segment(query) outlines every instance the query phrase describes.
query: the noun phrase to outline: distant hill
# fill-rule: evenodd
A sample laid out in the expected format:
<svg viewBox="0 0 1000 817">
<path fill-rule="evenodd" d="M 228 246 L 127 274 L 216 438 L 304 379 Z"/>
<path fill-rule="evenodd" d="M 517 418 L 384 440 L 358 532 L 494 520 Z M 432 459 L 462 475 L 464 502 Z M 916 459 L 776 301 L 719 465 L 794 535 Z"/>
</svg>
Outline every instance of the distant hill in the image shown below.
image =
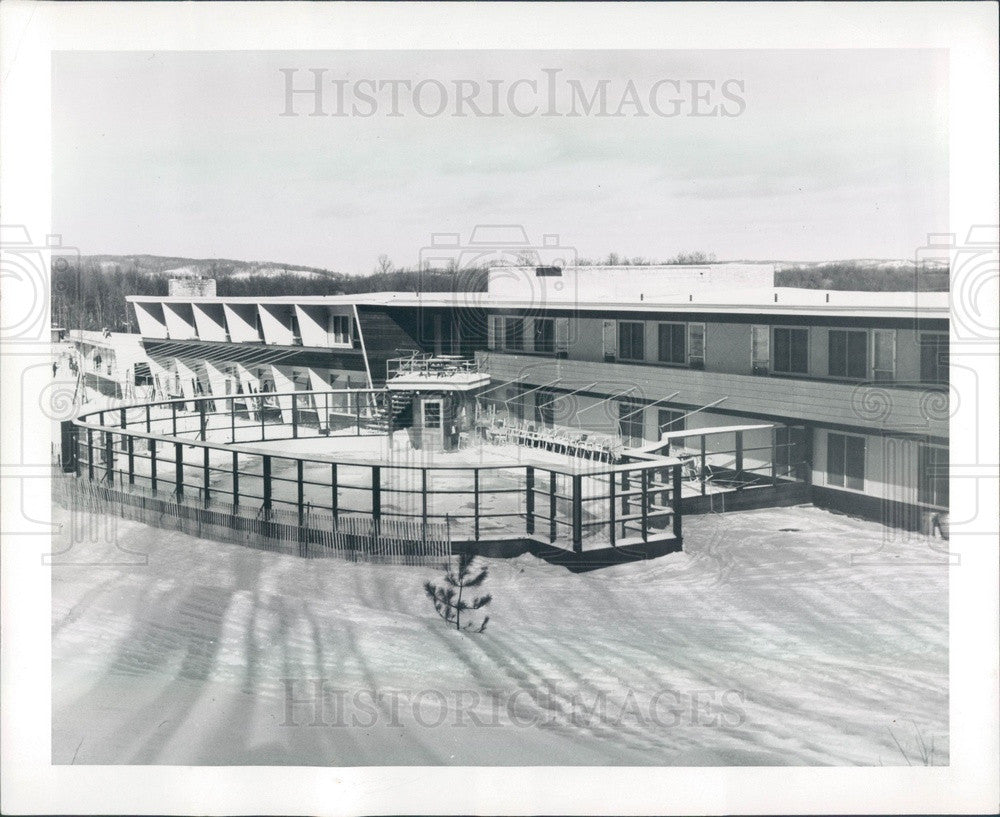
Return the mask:
<svg viewBox="0 0 1000 817">
<path fill-rule="evenodd" d="M 127 295 L 166 295 L 171 276 L 202 276 L 216 279 L 218 296 L 332 295 L 382 291 L 485 291 L 487 270 L 481 268 L 418 272 L 408 267 L 359 276 L 307 266 L 287 265 L 269 261 L 243 261 L 228 259 L 197 259 L 139 254 L 135 255 L 93 255 L 77 258 L 52 256 L 52 319 L 55 324 L 69 327 L 126 329 L 134 318 L 125 299 Z M 855 259 L 842 261 L 810 262 L 771 261 L 777 265 L 776 286 L 834 290 L 888 291 L 948 291 L 948 264 L 928 262 L 918 272 L 913 261 L 892 259 Z M 630 262 L 622 255 L 619 266 Z"/>
</svg>

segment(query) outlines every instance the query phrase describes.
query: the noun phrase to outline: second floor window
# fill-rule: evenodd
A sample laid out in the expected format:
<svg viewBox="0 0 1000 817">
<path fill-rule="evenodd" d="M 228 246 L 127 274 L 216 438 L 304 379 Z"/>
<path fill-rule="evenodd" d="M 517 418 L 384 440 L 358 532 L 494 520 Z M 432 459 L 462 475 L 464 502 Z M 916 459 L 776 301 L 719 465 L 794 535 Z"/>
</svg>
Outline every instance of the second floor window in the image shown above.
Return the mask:
<svg viewBox="0 0 1000 817">
<path fill-rule="evenodd" d="M 619 333 L 618 342 L 618 356 L 623 360 L 641 361 L 645 359 L 644 346 L 644 326 L 643 322 L 627 321 L 619 321 L 618 326 Z"/>
<path fill-rule="evenodd" d="M 332 315 L 330 318 L 329 331 L 330 341 L 335 344 L 345 345 L 350 343 L 350 324 L 351 318 L 346 315 Z"/>
<path fill-rule="evenodd" d="M 555 323 L 554 319 L 548 318 L 536 318 L 534 321 L 534 350 L 537 352 L 555 352 Z"/>
<path fill-rule="evenodd" d="M 867 331 L 829 330 L 828 362 L 828 372 L 831 377 L 841 377 L 861 379 L 867 377 L 868 361 Z"/>
<path fill-rule="evenodd" d="M 774 372 L 808 374 L 808 330 L 804 329 L 782 328 L 773 328 L 773 354 Z"/>
<path fill-rule="evenodd" d="M 682 323 L 659 323 L 658 328 L 658 358 L 660 362 L 683 365 L 687 363 L 686 338 L 686 326 Z"/>
<path fill-rule="evenodd" d="M 923 333 L 920 337 L 920 378 L 923 383 L 947 383 L 949 374 L 948 356 L 949 352 L 949 339 L 947 334 Z"/>
<path fill-rule="evenodd" d="M 519 351 L 524 349 L 524 328 L 523 319 L 519 318 L 505 318 L 503 334 L 506 349 L 510 350 Z"/>
</svg>

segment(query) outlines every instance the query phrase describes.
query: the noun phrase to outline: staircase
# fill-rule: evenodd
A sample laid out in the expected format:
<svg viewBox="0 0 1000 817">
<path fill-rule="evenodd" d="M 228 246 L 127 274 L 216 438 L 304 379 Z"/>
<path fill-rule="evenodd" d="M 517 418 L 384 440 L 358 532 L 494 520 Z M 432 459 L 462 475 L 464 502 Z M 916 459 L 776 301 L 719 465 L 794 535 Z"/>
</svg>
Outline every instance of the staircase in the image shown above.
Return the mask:
<svg viewBox="0 0 1000 817">
<path fill-rule="evenodd" d="M 377 408 L 372 424 L 373 428 L 380 431 L 387 432 L 390 426 L 394 430 L 406 427 L 412 423 L 413 395 L 407 392 L 392 391 L 388 393 L 388 406 L 384 403 Z"/>
</svg>

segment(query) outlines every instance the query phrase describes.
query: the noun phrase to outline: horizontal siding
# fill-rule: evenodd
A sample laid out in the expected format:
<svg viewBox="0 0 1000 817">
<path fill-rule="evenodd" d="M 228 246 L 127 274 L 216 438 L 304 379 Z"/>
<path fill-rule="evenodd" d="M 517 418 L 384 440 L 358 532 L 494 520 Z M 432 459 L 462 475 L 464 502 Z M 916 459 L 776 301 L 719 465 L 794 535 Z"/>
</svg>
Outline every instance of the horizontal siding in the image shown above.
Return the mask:
<svg viewBox="0 0 1000 817">
<path fill-rule="evenodd" d="M 947 392 L 918 389 L 899 389 L 876 384 L 846 384 L 773 377 L 760 377 L 678 368 L 666 368 L 626 364 L 553 359 L 489 352 L 477 356 L 487 361 L 485 368 L 497 383 L 523 377 L 526 384 L 541 385 L 561 378 L 560 388 L 581 388 L 597 380 L 591 391 L 612 395 L 631 387 L 636 388 L 626 396 L 651 401 L 662 399 L 677 391 L 672 403 L 701 406 L 727 397 L 719 407 L 725 411 L 764 415 L 793 422 L 804 422 L 944 437 L 948 436 Z"/>
</svg>

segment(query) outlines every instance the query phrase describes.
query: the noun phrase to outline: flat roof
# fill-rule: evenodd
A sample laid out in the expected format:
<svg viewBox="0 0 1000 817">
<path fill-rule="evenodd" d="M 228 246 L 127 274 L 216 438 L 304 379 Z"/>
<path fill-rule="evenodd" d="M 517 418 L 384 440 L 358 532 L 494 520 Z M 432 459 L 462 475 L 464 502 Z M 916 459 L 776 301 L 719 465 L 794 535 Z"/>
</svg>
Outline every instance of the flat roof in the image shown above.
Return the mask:
<svg viewBox="0 0 1000 817">
<path fill-rule="evenodd" d="M 623 301 L 559 301 L 547 305 L 550 310 L 637 312 L 659 311 L 682 312 L 716 312 L 722 314 L 781 314 L 909 317 L 915 313 L 947 319 L 949 315 L 949 292 L 889 292 L 818 290 L 790 288 L 754 288 L 744 290 L 681 293 L 675 296 Z M 377 292 L 333 296 L 207 297 L 185 296 L 128 296 L 127 301 L 134 303 L 248 304 L 299 305 L 339 305 L 421 307 L 464 307 L 486 309 L 537 310 L 547 306 L 532 300 L 492 296 L 487 292 Z"/>
</svg>

